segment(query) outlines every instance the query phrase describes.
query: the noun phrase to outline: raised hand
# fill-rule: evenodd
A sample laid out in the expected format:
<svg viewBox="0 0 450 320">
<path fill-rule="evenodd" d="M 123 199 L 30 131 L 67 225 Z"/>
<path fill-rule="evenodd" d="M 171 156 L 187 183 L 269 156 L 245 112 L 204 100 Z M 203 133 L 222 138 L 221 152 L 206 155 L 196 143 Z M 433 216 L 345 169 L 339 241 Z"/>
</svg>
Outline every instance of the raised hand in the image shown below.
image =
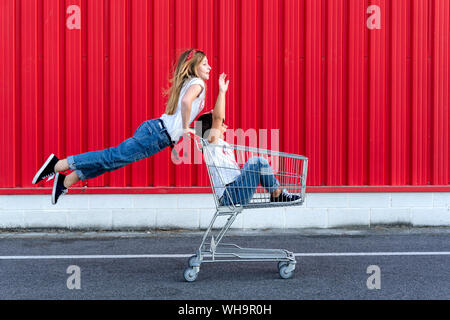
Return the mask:
<svg viewBox="0 0 450 320">
<path fill-rule="evenodd" d="M 222 73 L 219 77 L 219 91 L 224 93 L 228 90 L 229 80 L 225 81 L 225 79 L 227 75 L 224 73 Z"/>
</svg>

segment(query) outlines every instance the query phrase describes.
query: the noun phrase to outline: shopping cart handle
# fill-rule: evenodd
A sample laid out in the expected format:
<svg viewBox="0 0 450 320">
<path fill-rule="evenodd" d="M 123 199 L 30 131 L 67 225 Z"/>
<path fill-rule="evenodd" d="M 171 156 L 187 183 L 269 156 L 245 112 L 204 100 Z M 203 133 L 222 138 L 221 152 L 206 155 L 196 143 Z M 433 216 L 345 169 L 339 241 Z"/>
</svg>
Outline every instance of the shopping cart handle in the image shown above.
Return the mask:
<svg viewBox="0 0 450 320">
<path fill-rule="evenodd" d="M 197 135 L 189 131 L 188 134 L 191 138 L 195 138 L 196 136 Z M 195 130 L 193 127 L 190 127 L 190 129 Z"/>
<path fill-rule="evenodd" d="M 195 142 L 196 146 L 199 151 L 202 151 L 202 141 L 201 143 L 202 138 L 199 136 L 191 132 L 188 132 L 187 135 L 190 138 Z M 190 128 L 193 129 L 195 128 Z"/>
</svg>

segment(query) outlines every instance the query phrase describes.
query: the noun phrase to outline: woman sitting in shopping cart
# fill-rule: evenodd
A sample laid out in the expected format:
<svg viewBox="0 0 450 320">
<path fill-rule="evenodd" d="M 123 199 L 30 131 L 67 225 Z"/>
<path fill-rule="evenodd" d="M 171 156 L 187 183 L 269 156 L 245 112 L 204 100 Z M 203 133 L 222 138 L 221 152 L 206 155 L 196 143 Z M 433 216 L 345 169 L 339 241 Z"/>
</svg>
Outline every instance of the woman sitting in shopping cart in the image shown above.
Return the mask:
<svg viewBox="0 0 450 320">
<path fill-rule="evenodd" d="M 208 156 L 205 156 L 205 160 L 210 169 L 212 182 L 220 204 L 226 206 L 239 204 L 244 205 L 249 203 L 260 184 L 270 193 L 270 202 L 277 202 L 281 203 L 288 202 L 301 201 L 301 197 L 283 190 L 279 189 L 280 183 L 276 178 L 268 161 L 262 157 L 252 157 L 240 168 L 236 161 L 234 152 L 224 140 L 224 134 L 227 130 L 227 126 L 224 122 L 225 118 L 225 95 L 228 88 L 229 80 L 225 81 L 226 75 L 222 74 L 219 79 L 219 93 L 214 110 L 199 117 L 195 124 L 195 133 L 209 142 L 206 147 Z"/>
</svg>

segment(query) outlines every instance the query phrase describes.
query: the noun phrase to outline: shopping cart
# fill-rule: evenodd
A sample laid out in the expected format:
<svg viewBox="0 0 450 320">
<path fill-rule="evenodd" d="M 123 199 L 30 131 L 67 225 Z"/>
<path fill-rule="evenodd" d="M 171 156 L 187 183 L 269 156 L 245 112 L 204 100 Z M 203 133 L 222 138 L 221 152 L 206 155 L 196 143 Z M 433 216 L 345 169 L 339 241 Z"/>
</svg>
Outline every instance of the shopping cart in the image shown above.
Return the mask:
<svg viewBox="0 0 450 320">
<path fill-rule="evenodd" d="M 210 144 L 205 140 L 195 135 L 191 135 L 198 150 L 202 152 L 206 164 L 216 206 L 216 211 L 204 235 L 200 246 L 194 255 L 189 258 L 188 267 L 184 272 L 185 281 L 192 282 L 196 280 L 202 263 L 245 261 L 278 262 L 278 270 L 282 279 L 292 278 L 296 262 L 293 252 L 282 249 L 271 249 L 243 248 L 235 244 L 221 243 L 222 239 L 240 213 L 245 209 L 291 206 L 301 206 L 305 200 L 305 194 L 308 159 L 304 156 L 238 145 L 221 146 L 214 144 Z M 230 196 L 225 203 L 222 199 L 234 191 L 229 186 L 225 188 L 224 178 L 220 169 L 212 156 L 212 148 L 225 148 L 230 149 L 234 152 L 238 166 L 235 170 L 246 170 L 244 164 L 248 161 L 263 158 L 269 162 L 273 174 L 279 182 L 279 189 L 285 189 L 289 192 L 299 195 L 300 199 L 295 202 L 270 202 L 270 193 L 260 185 L 252 190 L 240 190 L 244 195 L 246 191 L 251 193 L 251 199 L 238 199 L 233 202 Z M 214 224 L 220 216 L 229 216 L 222 228 L 213 229 Z M 216 192 L 219 188 L 223 189 L 223 195 L 220 199 Z M 221 169 L 233 170 L 227 167 Z M 218 183 L 217 177 L 219 177 L 221 183 Z M 225 152 L 230 150 L 219 150 Z M 212 178 L 214 174 L 216 179 Z"/>
</svg>

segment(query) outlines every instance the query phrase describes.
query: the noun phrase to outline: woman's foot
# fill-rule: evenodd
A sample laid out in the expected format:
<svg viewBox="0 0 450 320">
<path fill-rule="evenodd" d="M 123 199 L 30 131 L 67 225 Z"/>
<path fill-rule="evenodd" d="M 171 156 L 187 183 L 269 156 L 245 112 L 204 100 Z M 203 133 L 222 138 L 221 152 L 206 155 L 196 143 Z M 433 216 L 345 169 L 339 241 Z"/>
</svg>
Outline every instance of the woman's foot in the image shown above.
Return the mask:
<svg viewBox="0 0 450 320">
<path fill-rule="evenodd" d="M 56 173 L 52 193 L 52 204 L 55 205 L 61 195 L 67 193 L 68 189 L 64 186 L 65 175 L 60 173 Z"/>
<path fill-rule="evenodd" d="M 33 179 L 32 183 L 35 184 L 47 178 L 49 179 L 47 181 L 51 180 L 54 177 L 55 173 L 55 167 L 56 163 L 60 160 L 53 154 L 52 153 L 43 165 L 38 171 Z"/>
<path fill-rule="evenodd" d="M 301 200 L 301 197 L 297 195 L 287 192 L 287 190 L 285 188 L 278 197 L 271 195 L 270 202 L 297 202 Z"/>
</svg>

